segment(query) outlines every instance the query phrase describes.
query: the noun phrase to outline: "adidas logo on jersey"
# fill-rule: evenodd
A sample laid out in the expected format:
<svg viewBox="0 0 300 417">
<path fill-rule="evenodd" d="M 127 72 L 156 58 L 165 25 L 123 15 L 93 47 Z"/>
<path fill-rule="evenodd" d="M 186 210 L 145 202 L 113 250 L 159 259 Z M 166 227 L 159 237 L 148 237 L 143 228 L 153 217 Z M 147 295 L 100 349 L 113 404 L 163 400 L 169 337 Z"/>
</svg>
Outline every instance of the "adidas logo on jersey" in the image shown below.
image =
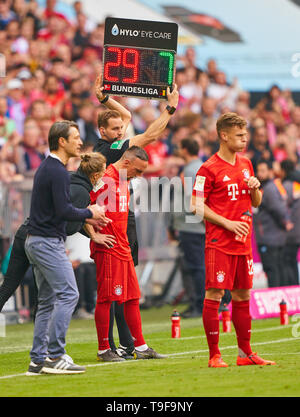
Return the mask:
<svg viewBox="0 0 300 417">
<path fill-rule="evenodd" d="M 223 182 L 230 181 L 230 179 L 226 174 L 223 179 Z"/>
</svg>

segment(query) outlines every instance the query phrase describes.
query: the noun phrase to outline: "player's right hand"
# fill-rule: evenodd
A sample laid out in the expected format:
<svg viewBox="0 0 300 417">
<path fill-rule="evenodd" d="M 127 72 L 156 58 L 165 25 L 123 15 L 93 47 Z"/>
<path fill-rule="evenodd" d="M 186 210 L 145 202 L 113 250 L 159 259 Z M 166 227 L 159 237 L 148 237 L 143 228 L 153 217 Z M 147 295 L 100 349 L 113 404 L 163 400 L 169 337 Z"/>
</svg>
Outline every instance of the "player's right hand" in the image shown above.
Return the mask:
<svg viewBox="0 0 300 417">
<path fill-rule="evenodd" d="M 115 236 L 106 234 L 97 233 L 92 236 L 94 237 L 90 238 L 96 243 L 104 246 L 107 248 L 112 248 L 117 242 L 115 238 Z"/>
<path fill-rule="evenodd" d="M 110 219 L 106 220 L 107 219 L 105 215 L 105 213 L 103 207 L 102 207 L 97 204 L 94 204 L 87 207 L 92 213 L 92 219 L 98 220 L 102 220 L 105 224 L 109 223 L 111 221 Z"/>
<path fill-rule="evenodd" d="M 225 226 L 226 229 L 236 234 L 237 236 L 242 237 L 248 235 L 249 231 L 249 224 L 245 222 L 241 221 L 237 221 L 227 220 Z"/>
<path fill-rule="evenodd" d="M 179 94 L 176 83 L 174 86 L 172 92 L 170 92 L 170 88 L 168 86 L 167 91 L 167 95 L 168 103 L 171 107 L 175 107 L 176 108 L 178 104 L 179 98 Z"/>
</svg>

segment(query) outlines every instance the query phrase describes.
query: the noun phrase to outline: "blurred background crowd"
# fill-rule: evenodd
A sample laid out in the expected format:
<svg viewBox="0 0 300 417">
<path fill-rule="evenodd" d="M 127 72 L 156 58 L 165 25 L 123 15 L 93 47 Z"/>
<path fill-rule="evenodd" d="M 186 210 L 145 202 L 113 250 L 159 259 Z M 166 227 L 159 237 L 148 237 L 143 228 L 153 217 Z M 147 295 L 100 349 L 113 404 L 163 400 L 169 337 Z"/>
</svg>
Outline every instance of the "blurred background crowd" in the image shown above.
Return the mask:
<svg viewBox="0 0 300 417">
<path fill-rule="evenodd" d="M 104 34 L 104 23 L 91 20 L 85 13 L 83 1 L 75 1 L 73 7 L 76 14 L 76 21 L 69 21 L 66 16 L 56 11 L 56 0 L 47 0 L 44 10 L 34 1 L 16 0 L 0 0 L 0 71 L 2 76 L 0 80 L 0 183 L 2 187 L 17 183 L 22 184 L 31 177 L 49 152 L 47 142 L 48 132 L 52 123 L 60 119 L 75 120 L 79 125 L 84 150 L 91 150 L 99 137 L 97 126 L 97 114 L 105 108 L 98 103 L 94 92 L 94 83 L 97 76 L 102 70 L 102 58 Z M 146 148 L 149 155 L 149 166 L 145 174 L 146 178 L 165 176 L 171 178 L 179 174 L 184 164 L 179 148 L 183 139 L 192 138 L 199 144 L 198 156 L 203 162 L 219 149 L 216 128 L 216 120 L 224 112 L 233 111 L 244 117 L 248 121 L 249 141 L 245 154 L 251 159 L 256 173 L 258 162 L 262 159 L 269 162 L 272 168 L 272 176 L 280 176 L 280 162 L 288 159 L 295 170 L 300 169 L 300 103 L 295 102 L 291 91 L 284 91 L 277 85 L 272 85 L 262 98 L 253 103 L 251 93 L 240 88 L 238 78 L 229 83 L 225 72 L 219 67 L 217 59 L 210 59 L 202 69 L 197 66 L 195 48 L 187 46 L 184 54 L 177 57 L 176 81 L 180 94 L 179 105 L 162 137 Z M 165 107 L 165 102 L 133 98 L 117 97 L 119 101 L 132 113 L 132 121 L 127 133 L 128 137 L 143 132 Z M 11 237 L 23 220 L 22 203 L 12 188 L 9 210 L 15 212 L 12 225 Z M 69 166 L 70 171 L 76 169 L 78 161 L 72 160 Z M 0 232 L 4 226 L 0 221 Z"/>
</svg>

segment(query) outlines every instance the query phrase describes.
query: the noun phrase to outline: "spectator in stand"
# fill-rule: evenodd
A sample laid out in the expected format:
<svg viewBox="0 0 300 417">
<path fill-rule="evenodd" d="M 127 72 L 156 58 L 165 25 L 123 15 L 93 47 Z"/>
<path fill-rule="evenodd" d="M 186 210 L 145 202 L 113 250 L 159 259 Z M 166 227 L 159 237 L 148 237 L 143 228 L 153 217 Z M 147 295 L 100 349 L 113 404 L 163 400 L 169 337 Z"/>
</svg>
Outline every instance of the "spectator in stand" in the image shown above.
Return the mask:
<svg viewBox="0 0 300 417">
<path fill-rule="evenodd" d="M 8 81 L 6 85 L 7 90 L 8 109 L 9 117 L 15 121 L 16 125 L 16 129 L 19 134 L 23 135 L 23 127 L 28 107 L 28 102 L 25 98 L 24 95 L 23 85 L 22 81 L 17 78 L 15 78 Z"/>
<path fill-rule="evenodd" d="M 0 3 L 0 30 L 6 29 L 7 26 L 10 21 L 18 19 L 16 13 L 11 10 L 11 6 L 12 4 L 11 0 L 2 0 Z"/>
<path fill-rule="evenodd" d="M 293 227 L 288 231 L 287 238 L 283 253 L 283 258 L 287 280 L 286 285 L 299 285 L 298 257 L 298 253 L 300 245 L 300 171 L 295 171 L 295 165 L 292 160 L 283 160 L 280 164 L 280 176 L 288 197 L 288 204 L 290 212 L 291 220 Z"/>
<path fill-rule="evenodd" d="M 95 107 L 91 101 L 86 100 L 79 106 L 78 111 L 78 115 L 79 117 L 76 122 L 78 124 L 81 138 L 83 142 L 88 142 L 95 145 L 99 139 L 99 134 L 97 134 L 94 124 L 94 117 Z"/>
<path fill-rule="evenodd" d="M 218 68 L 217 63 L 215 59 L 209 59 L 207 63 L 207 65 L 206 72 L 211 82 L 215 82 L 215 78 L 217 73 L 218 73 L 219 69 Z"/>
<path fill-rule="evenodd" d="M 274 156 L 270 147 L 268 140 L 267 131 L 265 126 L 262 126 L 255 129 L 254 133 L 251 139 L 247 150 L 249 159 L 250 158 L 253 165 L 254 172 L 256 172 L 256 167 L 259 160 L 263 159 L 272 163 L 274 160 Z"/>
<path fill-rule="evenodd" d="M 41 162 L 45 159 L 45 155 L 40 152 L 41 137 L 41 133 L 38 125 L 35 120 L 31 118 L 27 118 L 24 124 L 24 133 L 22 142 L 19 147 L 19 160 L 17 165 L 19 172 L 24 173 L 28 171 L 34 171 L 40 166 Z"/>
<path fill-rule="evenodd" d="M 14 120 L 8 117 L 7 116 L 8 107 L 7 104 L 7 99 L 4 97 L 0 97 L 0 148 L 7 142 L 10 136 L 16 129 L 16 125 Z"/>
<path fill-rule="evenodd" d="M 202 113 L 201 111 L 202 119 L 202 126 L 205 128 L 210 125 L 215 124 L 218 116 L 217 109 L 217 104 L 216 100 L 210 97 L 204 97 L 202 101 Z"/>
<path fill-rule="evenodd" d="M 287 233 L 292 227 L 287 207 L 287 193 L 279 179 L 273 181 L 273 175 L 272 166 L 269 161 L 260 160 L 257 164 L 257 176 L 262 186 L 263 194 L 261 205 L 255 209 L 253 218 L 256 240 L 264 271 L 267 277 L 269 287 L 277 287 L 287 285 L 286 281 L 285 266 L 283 258 L 283 250 L 286 243 Z"/>
<path fill-rule="evenodd" d="M 46 80 L 44 88 L 45 88 L 44 100 L 51 108 L 53 120 L 54 119 L 61 117 L 63 109 L 65 97 L 65 92 L 63 88 L 59 83 L 57 77 L 53 75 L 49 75 Z"/>
</svg>

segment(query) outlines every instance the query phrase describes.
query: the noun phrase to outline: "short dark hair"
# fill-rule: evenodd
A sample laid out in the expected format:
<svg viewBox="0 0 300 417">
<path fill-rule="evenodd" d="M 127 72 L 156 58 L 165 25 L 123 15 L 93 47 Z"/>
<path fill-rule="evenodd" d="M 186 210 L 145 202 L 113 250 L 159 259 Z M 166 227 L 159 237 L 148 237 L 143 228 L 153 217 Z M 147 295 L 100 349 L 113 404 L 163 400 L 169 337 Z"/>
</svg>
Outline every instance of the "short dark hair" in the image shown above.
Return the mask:
<svg viewBox="0 0 300 417">
<path fill-rule="evenodd" d="M 198 156 L 199 150 L 200 148 L 198 143 L 195 139 L 191 138 L 186 138 L 181 140 L 180 145 L 182 149 L 186 149 L 191 156 Z"/>
<path fill-rule="evenodd" d="M 98 119 L 98 128 L 102 127 L 107 128 L 109 119 L 114 118 L 121 118 L 121 114 L 118 111 L 114 110 L 107 110 L 100 113 L 99 112 Z"/>
<path fill-rule="evenodd" d="M 281 169 L 285 172 L 286 176 L 287 176 L 292 172 L 295 170 L 295 165 L 293 161 L 289 159 L 286 159 L 282 161 L 281 160 L 280 165 Z"/>
<path fill-rule="evenodd" d="M 62 120 L 64 121 L 58 121 L 54 123 L 51 127 L 49 131 L 48 138 L 49 149 L 50 151 L 54 151 L 58 150 L 59 146 L 59 138 L 62 137 L 68 140 L 70 128 L 74 127 L 79 130 L 78 126 L 75 122 L 67 120 Z"/>
<path fill-rule="evenodd" d="M 121 159 L 130 158 L 128 159 L 133 159 L 138 158 L 144 161 L 148 161 L 149 159 L 147 152 L 142 148 L 138 146 L 134 145 L 130 147 L 129 147 L 123 154 Z"/>
</svg>

